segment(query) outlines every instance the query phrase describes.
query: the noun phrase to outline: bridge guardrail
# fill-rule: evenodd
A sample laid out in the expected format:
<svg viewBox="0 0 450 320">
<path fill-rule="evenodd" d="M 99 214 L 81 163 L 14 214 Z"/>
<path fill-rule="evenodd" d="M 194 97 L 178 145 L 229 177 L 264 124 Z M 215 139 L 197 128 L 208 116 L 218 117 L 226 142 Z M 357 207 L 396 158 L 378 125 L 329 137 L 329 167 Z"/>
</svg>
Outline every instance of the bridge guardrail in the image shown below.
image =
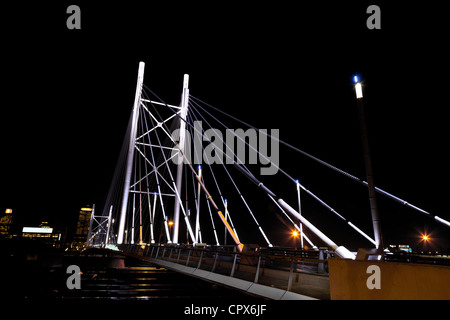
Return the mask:
<svg viewBox="0 0 450 320">
<path fill-rule="evenodd" d="M 326 247 L 318 250 L 294 250 L 287 248 L 262 248 L 256 251 L 249 251 L 241 253 L 237 252 L 222 250 L 212 247 L 203 248 L 186 246 L 164 245 L 128 245 L 120 245 L 119 249 L 140 256 L 167 261 L 180 265 L 210 272 L 284 290 L 307 295 L 312 291 L 322 299 L 329 299 L 328 265 L 327 258 L 333 255 Z"/>
</svg>

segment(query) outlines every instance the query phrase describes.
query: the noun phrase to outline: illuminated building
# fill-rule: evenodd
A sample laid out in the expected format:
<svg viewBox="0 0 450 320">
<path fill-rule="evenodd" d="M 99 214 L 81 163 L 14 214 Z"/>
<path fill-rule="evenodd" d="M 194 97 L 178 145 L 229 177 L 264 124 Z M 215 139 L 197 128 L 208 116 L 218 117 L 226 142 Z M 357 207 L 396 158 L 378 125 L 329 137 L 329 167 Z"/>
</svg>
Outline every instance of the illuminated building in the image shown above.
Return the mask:
<svg viewBox="0 0 450 320">
<path fill-rule="evenodd" d="M 11 228 L 13 220 L 13 210 L 9 208 L 5 210 L 5 214 L 0 217 L 0 235 L 5 238 L 10 238 L 12 237 Z"/>
<path fill-rule="evenodd" d="M 92 206 L 85 206 L 80 209 L 76 229 L 70 248 L 76 250 L 83 250 L 86 246 L 87 239 L 91 218 L 92 213 L 93 215 L 93 210 Z"/>
<path fill-rule="evenodd" d="M 405 244 L 390 244 L 388 247 L 389 251 L 392 252 L 404 252 L 411 253 L 412 251 L 412 250 L 409 245 Z"/>
<path fill-rule="evenodd" d="M 53 228 L 49 226 L 47 222 L 42 222 L 39 227 L 22 227 L 22 237 L 34 240 L 40 241 L 50 246 L 59 247 L 61 239 L 61 233 L 54 232 Z"/>
</svg>

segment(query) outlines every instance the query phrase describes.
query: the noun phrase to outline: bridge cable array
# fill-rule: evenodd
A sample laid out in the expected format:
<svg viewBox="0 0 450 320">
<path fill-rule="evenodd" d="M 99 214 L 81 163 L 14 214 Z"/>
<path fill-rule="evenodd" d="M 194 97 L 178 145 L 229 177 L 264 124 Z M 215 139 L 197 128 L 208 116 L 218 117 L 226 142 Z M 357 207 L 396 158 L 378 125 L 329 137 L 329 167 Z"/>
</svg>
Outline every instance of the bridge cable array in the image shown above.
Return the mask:
<svg viewBox="0 0 450 320">
<path fill-rule="evenodd" d="M 275 139 L 281 144 L 324 166 L 334 171 L 359 183 L 367 187 L 368 186 L 368 182 L 353 175 L 327 162 L 316 157 L 311 154 L 300 149 L 284 141 L 272 136 L 268 135 L 268 137 Z M 450 222 L 412 204 L 407 201 L 400 198 L 380 188 L 376 187 L 375 186 L 375 190 L 379 193 L 401 204 L 427 216 L 432 218 L 446 226 L 450 227 Z M 253 129 L 257 129 L 256 127 L 248 123 L 243 121 L 236 117 L 227 113 L 222 110 L 211 105 L 195 97 L 191 96 L 195 100 L 200 102 L 218 112 L 248 127 Z M 292 177 L 286 176 L 292 180 L 294 179 Z"/>
<path fill-rule="evenodd" d="M 206 147 L 200 142 L 201 150 L 195 150 L 194 161 L 211 151 L 205 148 L 213 146 L 215 155 L 226 159 L 226 164 L 232 164 L 238 171 L 264 191 L 286 218 L 308 243 L 312 247 L 316 247 L 302 229 L 302 223 L 329 246 L 336 250 L 340 248 L 302 216 L 299 197 L 299 211 L 295 210 L 261 183 L 254 175 L 222 137 L 208 138 L 208 131 L 217 124 L 246 146 L 266 163 L 270 162 L 268 156 L 257 149 L 211 113 L 207 108 L 219 112 L 223 115 L 244 125 L 248 128 L 257 130 L 268 139 L 274 139 L 281 144 L 367 187 L 366 182 L 270 134 L 265 130 L 261 130 L 189 94 L 188 112 L 183 119 L 181 107 L 168 104 L 144 84 L 139 98 L 136 137 L 133 142 L 135 154 L 133 158 L 132 171 L 133 178 L 129 185 L 130 199 L 126 198 L 127 213 L 123 221 L 125 243 L 172 243 L 170 212 L 170 207 L 179 205 L 185 222 L 186 243 L 198 244 L 204 242 L 204 221 L 200 220 L 201 198 L 206 200 L 215 245 L 226 244 L 227 234 L 231 235 L 235 243 L 241 251 L 242 246 L 229 210 L 230 202 L 224 197 L 223 186 L 231 185 L 255 224 L 267 246 L 273 246 L 262 226 L 224 161 L 220 162 L 223 172 L 219 179 L 210 164 L 206 164 L 207 172 L 200 165 L 195 171 L 189 148 L 182 151 L 179 145 L 180 134 L 177 130 L 181 122 L 185 123 L 189 137 L 205 137 L 211 145 Z M 133 113 L 129 122 L 107 198 L 100 223 L 107 226 L 107 238 L 99 241 L 107 244 L 118 243 L 117 224 L 120 202 L 124 202 L 121 188 L 126 182 L 124 177 L 126 159 L 129 154 L 133 117 Z M 376 244 L 373 239 L 312 192 L 276 164 L 270 163 L 281 173 L 297 186 L 321 205 L 345 222 L 370 242 Z M 181 158 L 190 172 L 192 187 L 188 189 L 187 171 L 184 172 L 185 184 L 184 202 L 175 180 L 176 167 Z M 450 226 L 449 222 L 409 203 L 379 188 L 374 188 L 380 193 L 404 205 L 431 217 L 445 225 Z M 206 185 L 206 176 L 214 181 L 213 188 L 215 193 L 219 195 L 225 214 L 219 209 Z M 225 227 L 223 242 L 220 240 L 212 212 L 215 210 Z M 192 220 L 189 199 L 194 199 L 195 225 Z M 296 225 L 289 214 L 301 222 Z M 227 149 L 214 148 L 219 143 Z M 162 216 L 159 225 L 157 216 Z M 200 129 L 195 123 L 202 123 Z M 135 232 L 138 225 L 140 232 Z M 206 130 L 202 124 L 207 124 Z M 348 255 L 344 250 L 343 255 Z"/>
</svg>

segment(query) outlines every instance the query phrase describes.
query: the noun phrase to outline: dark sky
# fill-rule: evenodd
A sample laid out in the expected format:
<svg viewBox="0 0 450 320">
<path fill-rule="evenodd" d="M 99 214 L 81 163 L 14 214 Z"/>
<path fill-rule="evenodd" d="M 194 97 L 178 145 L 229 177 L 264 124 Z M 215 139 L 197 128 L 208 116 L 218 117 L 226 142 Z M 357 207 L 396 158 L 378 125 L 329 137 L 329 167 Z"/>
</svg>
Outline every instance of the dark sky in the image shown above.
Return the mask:
<svg viewBox="0 0 450 320">
<path fill-rule="evenodd" d="M 81 30 L 68 30 L 66 8 L 72 3 L 62 1 L 57 4 L 40 3 L 5 6 L 2 11 L 2 98 L 0 135 L 2 148 L 0 175 L 1 184 L 0 209 L 12 207 L 23 224 L 36 224 L 45 219 L 61 225 L 74 222 L 79 206 L 94 203 L 101 207 L 107 193 L 132 107 L 139 60 L 146 62 L 145 84 L 170 104 L 179 104 L 184 72 L 189 74 L 191 94 L 260 128 L 278 128 L 282 139 L 359 177 L 365 177 L 352 75 L 358 74 L 363 78 L 366 112 L 376 185 L 420 207 L 448 220 L 448 128 L 447 123 L 449 55 L 447 41 L 449 28 L 443 7 L 436 2 L 401 3 L 349 1 L 344 4 L 317 2 L 295 5 L 291 2 L 213 2 L 196 4 L 171 2 L 163 6 L 106 2 L 95 5 L 85 2 L 77 2 L 81 9 Z M 280 165 L 347 217 L 371 230 L 367 190 L 292 151 L 281 150 Z M 411 210 L 379 197 L 380 214 L 387 242 L 413 242 L 418 234 L 427 230 L 435 236 L 437 245 L 449 246 L 449 230 Z M 372 3 L 381 7 L 381 30 L 368 30 L 366 9 Z M 286 190 L 286 181 L 270 178 L 266 184 L 295 203 L 295 191 Z M 329 213 L 323 212 L 308 218 L 332 233 L 335 225 Z M 345 233 L 335 236 L 342 244 L 356 237 Z"/>
</svg>

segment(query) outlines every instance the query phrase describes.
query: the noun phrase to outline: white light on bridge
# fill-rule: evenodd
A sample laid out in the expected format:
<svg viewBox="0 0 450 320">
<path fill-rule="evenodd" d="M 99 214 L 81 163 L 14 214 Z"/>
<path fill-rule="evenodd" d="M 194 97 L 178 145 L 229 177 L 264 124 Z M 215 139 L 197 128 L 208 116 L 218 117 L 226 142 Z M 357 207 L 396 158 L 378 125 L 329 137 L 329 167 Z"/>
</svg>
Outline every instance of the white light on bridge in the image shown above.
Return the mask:
<svg viewBox="0 0 450 320">
<path fill-rule="evenodd" d="M 359 99 L 363 97 L 361 82 L 360 84 L 359 82 L 355 84 L 355 88 L 356 94 L 357 99 Z"/>
</svg>

